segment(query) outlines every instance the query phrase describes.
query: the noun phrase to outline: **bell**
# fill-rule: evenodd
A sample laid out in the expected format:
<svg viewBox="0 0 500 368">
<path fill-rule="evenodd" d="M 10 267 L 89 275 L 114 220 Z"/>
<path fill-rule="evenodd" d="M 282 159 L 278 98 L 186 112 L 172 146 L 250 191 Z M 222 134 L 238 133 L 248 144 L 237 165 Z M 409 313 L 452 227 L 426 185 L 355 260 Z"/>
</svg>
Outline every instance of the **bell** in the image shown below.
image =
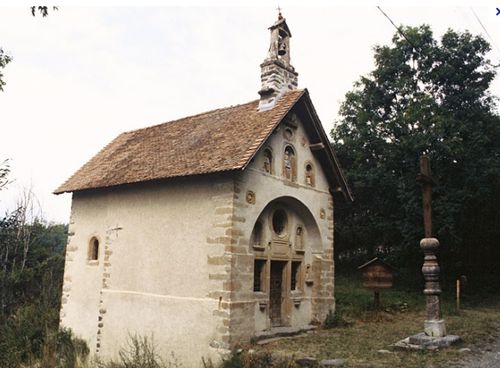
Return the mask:
<svg viewBox="0 0 500 368">
<path fill-rule="evenodd" d="M 282 56 L 286 54 L 286 45 L 284 43 L 280 43 L 279 46 L 278 51 L 278 55 Z"/>
</svg>

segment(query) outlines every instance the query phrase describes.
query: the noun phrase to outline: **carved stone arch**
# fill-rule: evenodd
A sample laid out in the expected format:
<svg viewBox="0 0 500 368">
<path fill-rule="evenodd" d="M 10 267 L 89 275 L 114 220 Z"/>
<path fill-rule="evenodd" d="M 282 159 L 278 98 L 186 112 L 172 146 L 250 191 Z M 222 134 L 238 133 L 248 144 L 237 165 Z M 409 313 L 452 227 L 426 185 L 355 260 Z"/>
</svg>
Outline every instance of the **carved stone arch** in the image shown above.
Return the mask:
<svg viewBox="0 0 500 368">
<path fill-rule="evenodd" d="M 297 182 L 297 151 L 293 145 L 289 143 L 286 143 L 283 149 L 282 170 L 283 177 L 293 182 Z"/>
<path fill-rule="evenodd" d="M 284 196 L 275 199 L 263 206 L 255 220 L 249 243 L 253 246 L 256 228 L 262 227 L 261 242 L 261 246 L 268 246 L 273 239 L 273 227 L 272 223 L 273 215 L 278 209 L 284 210 L 287 215 L 287 229 L 281 234 L 276 234 L 275 239 L 285 239 L 290 242 L 294 243 L 297 227 L 301 227 L 301 235 L 303 244 L 303 248 L 307 248 L 313 251 L 322 251 L 322 241 L 319 228 L 313 214 L 305 204 L 296 198 L 289 196 Z M 287 237 L 281 236 L 286 233 Z"/>
</svg>

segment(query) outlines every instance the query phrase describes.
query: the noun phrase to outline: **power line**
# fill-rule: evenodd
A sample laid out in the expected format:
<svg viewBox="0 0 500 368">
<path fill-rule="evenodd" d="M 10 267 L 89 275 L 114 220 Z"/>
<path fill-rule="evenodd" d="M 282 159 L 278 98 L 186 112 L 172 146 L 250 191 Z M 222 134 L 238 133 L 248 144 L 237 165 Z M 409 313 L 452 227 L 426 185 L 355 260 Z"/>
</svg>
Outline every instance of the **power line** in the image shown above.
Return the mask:
<svg viewBox="0 0 500 368">
<path fill-rule="evenodd" d="M 499 50 L 490 34 L 486 28 L 483 24 L 479 17 L 476 13 L 472 7 L 470 7 L 470 9 L 478 22 L 481 26 L 490 40 L 493 47 L 500 53 L 500 50 Z"/>
<path fill-rule="evenodd" d="M 405 34 L 400 27 L 396 26 L 396 25 L 388 15 L 382 10 L 380 6 L 377 6 L 377 7 L 381 13 L 385 16 L 396 29 L 405 40 L 412 46 L 415 51 L 416 49 L 416 47 L 414 45 L 408 38 Z"/>
<path fill-rule="evenodd" d="M 377 6 L 377 7 L 381 13 L 385 16 L 396 29 L 401 36 L 411 45 L 414 52 L 416 53 L 417 49 L 415 46 L 409 39 L 405 34 L 400 27 L 396 26 L 396 25 L 388 15 L 382 10 L 380 6 Z M 413 77 L 414 79 L 414 85 L 415 93 L 419 91 L 418 81 L 419 83 L 419 76 L 417 72 L 416 63 L 416 59 L 412 56 L 411 55 L 412 66 L 411 64 L 411 69 L 413 69 L 414 73 Z"/>
</svg>

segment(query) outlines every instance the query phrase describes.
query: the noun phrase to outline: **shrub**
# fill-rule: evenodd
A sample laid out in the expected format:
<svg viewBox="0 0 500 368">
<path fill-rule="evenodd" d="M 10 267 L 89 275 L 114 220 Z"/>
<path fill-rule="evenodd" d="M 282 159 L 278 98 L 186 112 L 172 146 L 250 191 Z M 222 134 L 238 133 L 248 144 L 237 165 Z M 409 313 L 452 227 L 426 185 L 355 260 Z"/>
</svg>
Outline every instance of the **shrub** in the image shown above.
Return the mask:
<svg viewBox="0 0 500 368">
<path fill-rule="evenodd" d="M 323 323 L 323 327 L 329 329 L 329 328 L 340 327 L 346 327 L 350 325 L 350 323 L 346 320 L 343 317 L 339 311 L 335 312 L 335 313 L 331 310 L 330 309 Z"/>
<path fill-rule="evenodd" d="M 147 336 L 129 335 L 126 346 L 120 349 L 119 354 L 119 362 L 112 361 L 105 363 L 96 363 L 101 368 L 174 368 L 181 367 L 173 353 L 171 355 L 172 360 L 167 362 L 163 361 L 157 352 L 153 337 L 149 338 Z"/>
</svg>

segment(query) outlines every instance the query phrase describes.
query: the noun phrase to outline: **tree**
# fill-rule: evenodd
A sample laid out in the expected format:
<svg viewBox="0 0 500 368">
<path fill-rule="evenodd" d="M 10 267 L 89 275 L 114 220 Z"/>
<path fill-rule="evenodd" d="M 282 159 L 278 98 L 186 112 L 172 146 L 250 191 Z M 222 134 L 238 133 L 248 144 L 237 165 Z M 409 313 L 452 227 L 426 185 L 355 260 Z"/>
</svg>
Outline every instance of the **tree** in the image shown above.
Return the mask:
<svg viewBox="0 0 500 368">
<path fill-rule="evenodd" d="M 12 61 L 12 57 L 4 53 L 3 49 L 0 46 L 0 91 L 3 91 L 3 87 L 5 83 L 3 79 L 4 76 L 1 69 L 5 68 L 8 63 Z M 44 17 L 48 16 L 49 12 L 49 7 L 47 6 L 32 6 L 31 9 L 32 16 L 36 16 L 37 12 Z M 58 7 L 54 6 L 53 5 L 52 10 L 54 11 L 58 10 Z"/>
<path fill-rule="evenodd" d="M 482 37 L 448 30 L 437 42 L 428 25 L 418 27 L 401 27 L 402 33 L 395 33 L 390 46 L 378 46 L 374 48 L 375 70 L 355 83 L 354 89 L 347 93 L 340 110 L 340 117 L 331 133 L 334 147 L 353 187 L 357 201 L 351 206 L 339 206 L 336 214 L 338 257 L 356 262 L 381 252 L 391 261 L 412 274 L 421 266 L 422 255 L 418 246 L 423 230 L 420 188 L 415 181 L 419 156 L 424 153 L 430 156 L 434 174 L 439 184 L 433 189 L 434 232 L 441 242 L 441 262 L 451 276 L 495 267 L 493 259 L 500 260 L 500 252 L 496 242 L 500 235 L 499 210 L 500 186 L 499 117 L 495 112 L 496 99 L 487 91 L 496 72 L 486 56 L 491 47 Z"/>
<path fill-rule="evenodd" d="M 3 80 L 4 74 L 3 76 L 2 69 L 6 67 L 6 66 L 12 59 L 9 55 L 5 54 L 2 48 L 0 48 L 0 91 L 3 91 L 3 87 L 5 84 L 5 82 Z"/>
<path fill-rule="evenodd" d="M 47 6 L 31 6 L 31 10 L 32 16 L 36 16 L 37 12 L 38 12 L 44 17 L 48 16 L 49 12 L 49 7 Z M 54 11 L 58 10 L 58 7 L 56 6 L 52 6 L 52 10 Z"/>
<path fill-rule="evenodd" d="M 4 160 L 4 161 L 0 163 L 0 190 L 4 188 L 8 183 L 8 175 L 10 171 L 9 163 L 8 160 Z"/>
<path fill-rule="evenodd" d="M 51 352 L 58 347 L 59 342 L 52 339 L 53 334 L 59 338 L 58 327 L 64 265 L 64 246 L 67 236 L 67 226 L 60 224 L 48 224 L 36 217 L 30 218 L 32 196 L 24 194 L 19 202 L 22 206 L 0 219 L 0 332 L 0 355 L 2 359 L 2 367 L 35 366 L 32 361 L 46 358 L 48 348 Z"/>
</svg>

